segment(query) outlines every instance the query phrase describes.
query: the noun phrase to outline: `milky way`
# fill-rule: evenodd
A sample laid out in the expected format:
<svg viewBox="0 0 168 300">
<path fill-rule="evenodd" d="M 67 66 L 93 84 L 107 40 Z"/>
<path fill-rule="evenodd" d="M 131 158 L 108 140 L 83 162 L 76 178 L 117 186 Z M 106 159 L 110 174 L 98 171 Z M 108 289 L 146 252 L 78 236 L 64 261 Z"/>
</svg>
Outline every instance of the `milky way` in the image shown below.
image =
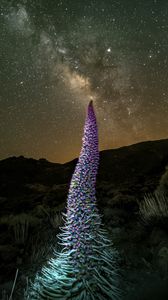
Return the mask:
<svg viewBox="0 0 168 300">
<path fill-rule="evenodd" d="M 118 147 L 146 140 L 168 138 L 168 79 L 167 64 L 168 42 L 168 2 L 155 0 L 143 1 L 120 0 L 116 1 L 43 1 L 7 1 L 1 0 L 0 17 L 0 81 L 1 85 L 0 94 L 0 138 L 1 142 L 0 153 L 0 159 L 15 155 L 38 158 L 42 157 L 55 162 L 65 162 L 79 155 L 81 137 L 86 108 L 92 98 L 95 107 L 99 128 L 100 150 Z"/>
</svg>

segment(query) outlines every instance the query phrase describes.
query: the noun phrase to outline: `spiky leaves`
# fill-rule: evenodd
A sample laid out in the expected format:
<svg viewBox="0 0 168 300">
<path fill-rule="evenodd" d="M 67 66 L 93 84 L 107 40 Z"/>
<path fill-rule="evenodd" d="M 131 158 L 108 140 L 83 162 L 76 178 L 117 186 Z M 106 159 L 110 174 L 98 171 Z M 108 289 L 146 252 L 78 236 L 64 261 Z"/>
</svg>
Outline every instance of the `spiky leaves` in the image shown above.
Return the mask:
<svg viewBox="0 0 168 300">
<path fill-rule="evenodd" d="M 49 261 L 48 266 L 43 268 L 41 274 L 37 275 L 35 281 L 28 294 L 28 299 L 34 300 L 39 299 L 53 300 L 56 299 L 92 300 L 119 299 L 119 292 L 117 286 L 117 281 L 116 252 L 113 248 L 111 242 L 108 238 L 107 232 L 102 227 L 101 217 L 97 210 L 95 191 L 96 193 L 96 177 L 98 169 L 99 158 L 98 143 L 98 136 L 96 120 L 92 102 L 90 102 L 88 108 L 87 115 L 85 123 L 82 147 L 77 165 L 73 174 L 70 186 L 67 203 L 67 211 L 65 215 L 65 224 L 58 236 L 61 241 L 63 248 L 61 253 L 54 253 L 54 257 Z"/>
</svg>

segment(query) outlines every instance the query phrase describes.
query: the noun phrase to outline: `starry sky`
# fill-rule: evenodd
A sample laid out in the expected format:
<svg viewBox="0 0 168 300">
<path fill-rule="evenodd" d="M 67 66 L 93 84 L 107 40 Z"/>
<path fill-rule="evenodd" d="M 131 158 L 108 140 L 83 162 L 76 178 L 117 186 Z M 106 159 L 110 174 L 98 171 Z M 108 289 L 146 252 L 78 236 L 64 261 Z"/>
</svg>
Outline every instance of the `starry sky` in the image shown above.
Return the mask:
<svg viewBox="0 0 168 300">
<path fill-rule="evenodd" d="M 35 158 L 45 158 L 53 162 L 66 162 L 78 156 L 80 151 L 86 108 L 90 100 L 93 100 L 98 122 L 100 150 L 115 148 L 147 140 L 152 140 L 168 138 L 168 0 L 84 0 L 64 0 L 12 1 L 0 0 L 0 159 L 12 156 L 22 155 Z"/>
</svg>

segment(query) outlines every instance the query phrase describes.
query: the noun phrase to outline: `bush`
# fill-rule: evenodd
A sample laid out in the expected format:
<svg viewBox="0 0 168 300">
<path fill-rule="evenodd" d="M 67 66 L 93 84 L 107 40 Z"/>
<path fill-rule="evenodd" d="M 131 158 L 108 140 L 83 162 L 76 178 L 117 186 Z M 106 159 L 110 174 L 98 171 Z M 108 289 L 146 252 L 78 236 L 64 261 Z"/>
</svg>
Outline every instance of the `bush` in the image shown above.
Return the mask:
<svg viewBox="0 0 168 300">
<path fill-rule="evenodd" d="M 140 205 L 140 214 L 145 221 L 148 222 L 155 220 L 156 220 L 160 221 L 164 219 L 168 219 L 168 198 L 163 192 L 155 191 L 154 194 L 149 193 L 144 196 L 144 200 Z"/>
<path fill-rule="evenodd" d="M 29 214 L 21 213 L 23 214 L 5 216 L 1 218 L 0 219 L 0 224 L 2 224 L 6 225 L 10 228 L 11 228 L 14 234 L 14 238 L 16 243 L 20 243 L 24 244 L 28 238 L 29 230 L 30 227 L 33 226 L 39 225 L 39 221 L 36 217 L 32 216 Z"/>
</svg>

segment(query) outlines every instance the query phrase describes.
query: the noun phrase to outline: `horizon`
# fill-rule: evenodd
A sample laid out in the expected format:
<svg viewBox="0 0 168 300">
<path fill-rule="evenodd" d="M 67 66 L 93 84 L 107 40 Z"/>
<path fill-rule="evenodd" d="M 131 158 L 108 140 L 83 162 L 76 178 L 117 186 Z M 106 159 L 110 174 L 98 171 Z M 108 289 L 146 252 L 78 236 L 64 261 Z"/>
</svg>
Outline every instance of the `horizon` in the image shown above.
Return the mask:
<svg viewBox="0 0 168 300">
<path fill-rule="evenodd" d="M 4 158 L 0 158 L 0 162 L 1 161 L 12 158 L 20 158 L 22 157 L 26 159 L 40 160 L 44 160 L 50 163 L 56 164 L 60 164 L 63 165 L 79 158 L 79 156 L 73 157 L 73 158 L 69 160 L 64 162 L 54 161 L 48 160 L 47 158 L 43 157 L 32 157 L 21 154 L 19 155 L 11 155 L 7 157 Z M 127 148 L 141 144 L 156 142 L 164 141 L 168 140 L 168 137 L 166 138 L 154 140 L 147 140 L 138 142 L 133 144 L 125 145 L 115 148 L 111 148 L 99 150 L 99 153 L 102 152 L 113 150 L 118 150 L 123 148 Z"/>
</svg>

